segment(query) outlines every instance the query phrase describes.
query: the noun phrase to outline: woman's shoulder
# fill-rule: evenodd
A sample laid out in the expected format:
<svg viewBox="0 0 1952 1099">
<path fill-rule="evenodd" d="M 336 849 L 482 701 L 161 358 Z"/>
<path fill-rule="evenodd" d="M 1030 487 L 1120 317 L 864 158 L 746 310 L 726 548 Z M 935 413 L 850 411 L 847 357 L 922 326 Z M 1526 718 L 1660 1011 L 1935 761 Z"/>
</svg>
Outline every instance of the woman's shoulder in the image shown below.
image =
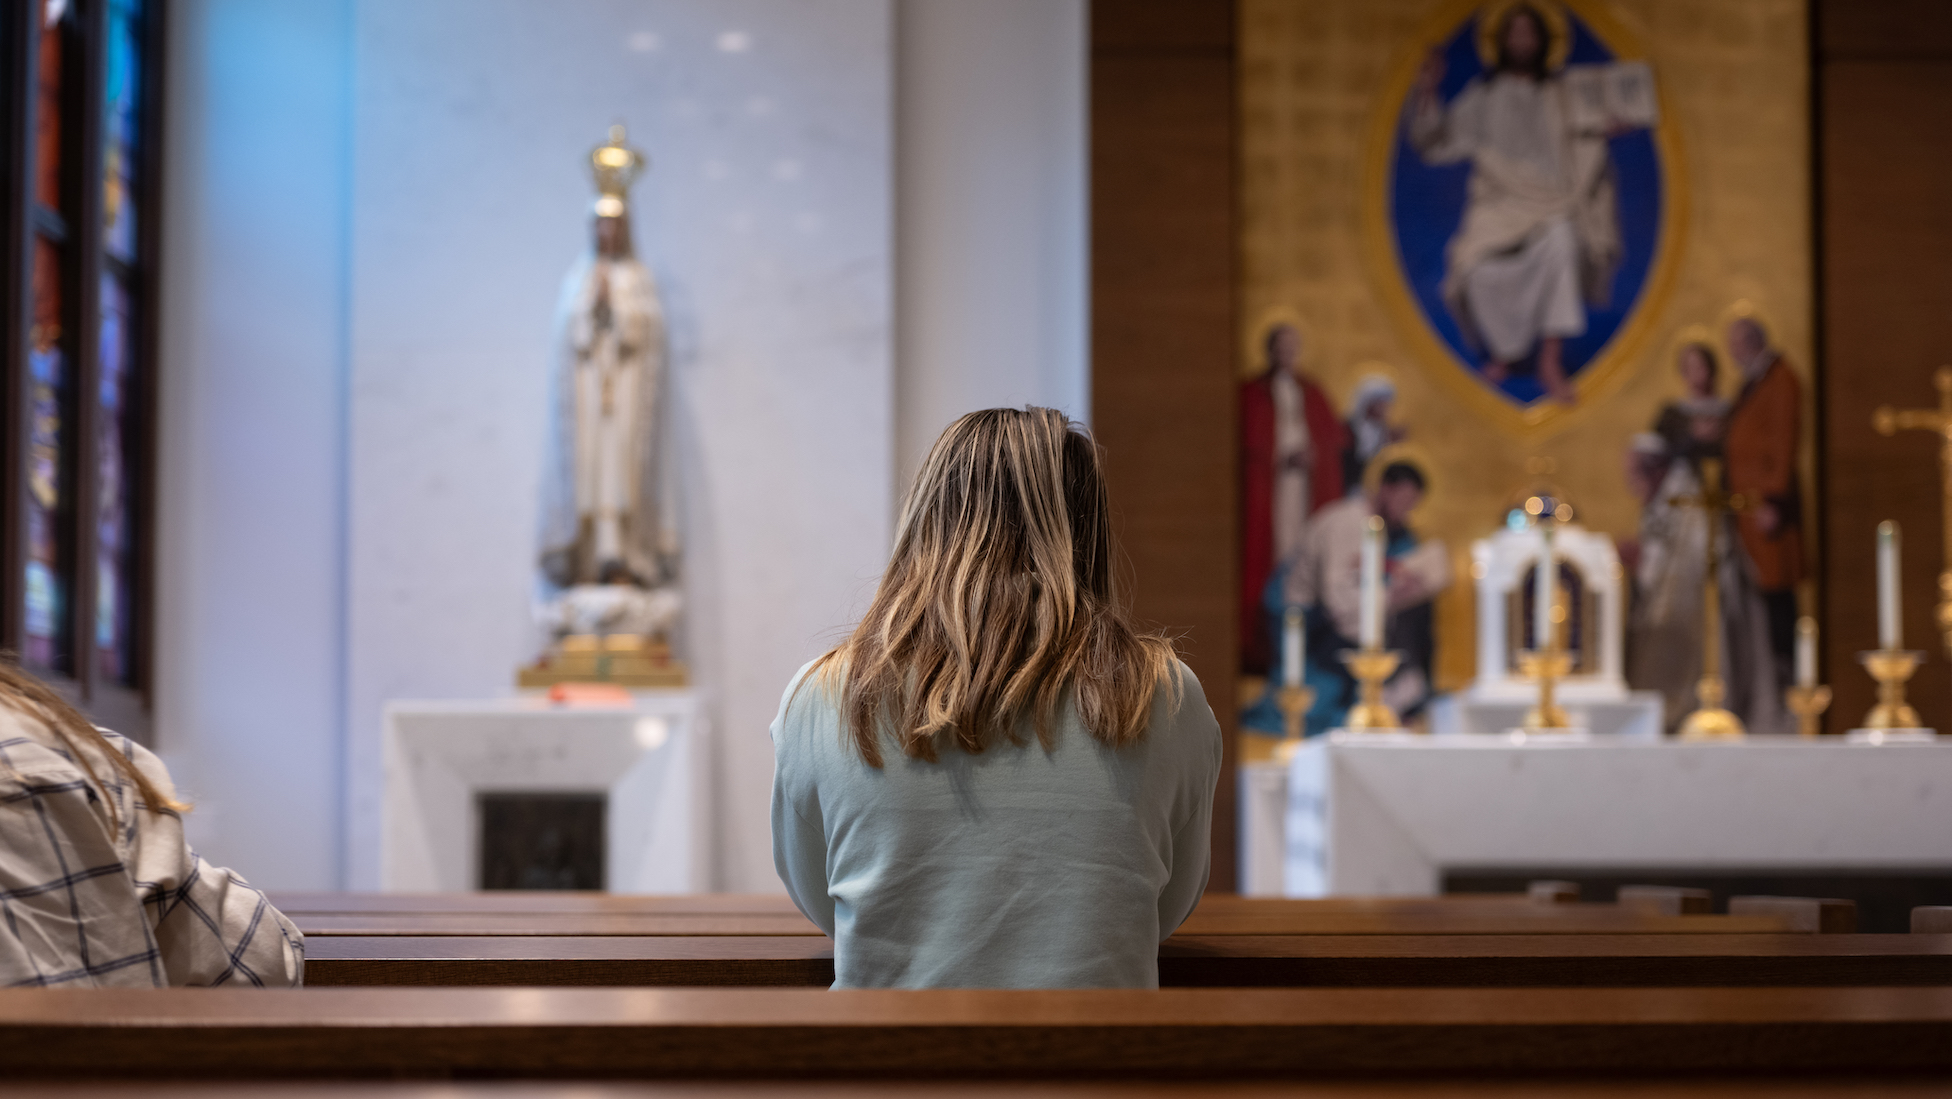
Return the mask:
<svg viewBox="0 0 1952 1099">
<path fill-rule="evenodd" d="M 1161 679 L 1162 686 L 1177 693 L 1186 699 L 1202 705 L 1206 704 L 1202 687 L 1197 676 L 1179 655 L 1175 651 L 1169 658 L 1166 664 L 1165 672 Z"/>
<path fill-rule="evenodd" d="M 837 663 L 840 657 L 831 653 L 803 664 L 789 680 L 782 694 L 778 711 L 771 728 L 773 738 L 777 742 L 785 735 L 815 726 L 824 726 L 833 720 L 838 713 L 837 693 L 841 670 Z"/>
<path fill-rule="evenodd" d="M 4 769 L 20 776 L 43 779 L 85 774 L 86 768 L 107 766 L 108 762 L 93 745 L 71 743 L 38 718 L 9 705 L 0 704 L 0 761 L 4 761 Z"/>
<path fill-rule="evenodd" d="M 65 779 L 82 773 L 74 754 L 36 722 L 28 721 L 0 707 L 0 781 L 15 789 L 22 781 L 38 785 L 51 780 Z"/>
<path fill-rule="evenodd" d="M 1156 688 L 1152 719 L 1147 737 L 1162 739 L 1183 751 L 1174 753 L 1185 760 L 1211 756 L 1216 767 L 1223 751 L 1222 733 L 1198 677 L 1184 661 L 1175 656 L 1170 661 Z"/>
</svg>

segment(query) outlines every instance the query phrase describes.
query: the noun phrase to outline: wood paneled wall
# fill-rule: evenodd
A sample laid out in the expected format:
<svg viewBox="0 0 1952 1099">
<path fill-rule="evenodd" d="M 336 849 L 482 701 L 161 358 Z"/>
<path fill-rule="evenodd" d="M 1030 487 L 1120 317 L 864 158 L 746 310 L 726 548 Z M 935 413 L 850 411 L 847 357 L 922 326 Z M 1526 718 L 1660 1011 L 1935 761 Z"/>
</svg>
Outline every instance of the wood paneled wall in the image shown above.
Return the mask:
<svg viewBox="0 0 1952 1099">
<path fill-rule="evenodd" d="M 1827 675 L 1836 690 L 1828 727 L 1838 732 L 1858 724 L 1873 702 L 1873 686 L 1857 664 L 1856 653 L 1875 646 L 1874 529 L 1881 519 L 1899 520 L 1905 532 L 1904 605 L 1907 644 L 1928 652 L 1928 661 L 1912 682 L 1911 698 L 1927 724 L 1952 733 L 1952 675 L 1934 623 L 1938 573 L 1943 563 L 1937 439 L 1923 431 L 1882 438 L 1870 426 L 1876 406 L 1920 407 L 1937 403 L 1932 374 L 1952 359 L 1952 5 L 1929 0 L 1817 0 L 1815 26 L 1820 338 L 1819 440 L 1825 510 L 1822 597 Z"/>
<path fill-rule="evenodd" d="M 1103 447 L 1128 584 L 1139 619 L 1172 630 L 1227 733 L 1227 766 L 1216 798 L 1211 889 L 1231 892 L 1236 880 L 1234 747 L 1236 640 L 1233 599 L 1236 572 L 1235 420 L 1236 202 L 1234 7 L 1232 0 L 1093 0 L 1091 36 L 1092 418 Z"/>
</svg>

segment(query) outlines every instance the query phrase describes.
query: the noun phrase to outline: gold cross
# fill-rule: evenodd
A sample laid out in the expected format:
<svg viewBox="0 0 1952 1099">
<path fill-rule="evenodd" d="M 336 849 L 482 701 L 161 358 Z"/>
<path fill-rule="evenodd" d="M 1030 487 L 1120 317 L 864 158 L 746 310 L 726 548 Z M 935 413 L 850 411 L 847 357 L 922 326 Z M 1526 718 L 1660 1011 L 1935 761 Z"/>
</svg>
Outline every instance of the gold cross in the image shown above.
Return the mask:
<svg viewBox="0 0 1952 1099">
<path fill-rule="evenodd" d="M 1912 429 L 1933 431 L 1941 436 L 1941 475 L 1946 569 L 1941 572 L 1939 580 L 1940 598 L 1936 618 L 1949 654 L 1952 653 L 1952 367 L 1942 367 L 1935 373 L 1934 382 L 1940 396 L 1939 408 L 1897 410 L 1887 406 L 1880 407 L 1873 413 L 1873 426 L 1881 435 L 1894 436 L 1899 430 Z"/>
<path fill-rule="evenodd" d="M 1719 546 L 1723 511 L 1746 511 L 1752 503 L 1740 493 L 1728 493 L 1723 485 L 1721 460 L 1706 457 L 1700 461 L 1701 489 L 1698 493 L 1671 497 L 1669 503 L 1674 506 L 1701 508 L 1707 516 L 1706 567 L 1703 596 L 1703 643 L 1702 674 L 1697 686 L 1698 708 L 1685 718 L 1679 734 L 1684 739 L 1718 739 L 1742 737 L 1746 732 L 1740 718 L 1720 706 L 1727 693 L 1720 668 Z"/>
</svg>

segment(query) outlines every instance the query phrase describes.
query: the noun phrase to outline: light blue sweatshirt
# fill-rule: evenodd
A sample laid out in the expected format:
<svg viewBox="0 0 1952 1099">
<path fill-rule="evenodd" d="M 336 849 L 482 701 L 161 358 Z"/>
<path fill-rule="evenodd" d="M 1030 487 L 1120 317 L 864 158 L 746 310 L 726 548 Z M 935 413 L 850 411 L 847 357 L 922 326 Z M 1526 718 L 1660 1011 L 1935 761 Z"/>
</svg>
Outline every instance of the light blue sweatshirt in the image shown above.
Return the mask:
<svg viewBox="0 0 1952 1099">
<path fill-rule="evenodd" d="M 1212 803 L 1222 759 L 1221 733 L 1195 677 L 1175 661 L 1183 693 L 1175 709 L 1166 683 L 1159 686 L 1146 734 L 1130 747 L 1111 749 L 1088 735 L 1068 699 L 1060 708 L 1052 752 L 1042 749 L 1027 722 L 1018 747 L 1001 740 L 977 756 L 947 749 L 935 763 L 908 758 L 884 732 L 882 769 L 869 767 L 845 735 L 835 701 L 816 680 L 796 691 L 809 668 L 795 674 L 771 729 L 776 757 L 772 818 L 775 866 L 798 907 L 835 939 L 836 988 L 1157 988 L 1157 945 L 1191 913 L 1207 883 Z"/>
</svg>

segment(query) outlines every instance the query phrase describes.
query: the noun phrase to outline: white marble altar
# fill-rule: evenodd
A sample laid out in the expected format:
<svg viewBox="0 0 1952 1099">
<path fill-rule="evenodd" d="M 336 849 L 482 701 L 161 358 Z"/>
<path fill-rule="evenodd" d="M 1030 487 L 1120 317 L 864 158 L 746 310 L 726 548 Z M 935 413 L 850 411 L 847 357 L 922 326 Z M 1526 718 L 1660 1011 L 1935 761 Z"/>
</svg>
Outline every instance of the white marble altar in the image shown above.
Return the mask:
<svg viewBox="0 0 1952 1099">
<path fill-rule="evenodd" d="M 393 702 L 385 709 L 381 885 L 388 892 L 475 890 L 479 831 L 475 798 L 480 792 L 604 792 L 608 797 L 605 878 L 611 893 L 682 893 L 708 890 L 709 785 L 704 779 L 706 727 L 693 691 L 635 692 L 632 704 L 558 706 L 539 696 L 487 701 Z"/>
<path fill-rule="evenodd" d="M 1446 870 L 1490 868 L 1796 870 L 1944 870 L 1952 858 L 1952 742 L 1847 743 L 1841 738 L 1753 738 L 1737 743 L 1690 743 L 1565 735 L 1433 737 L 1335 734 L 1302 745 L 1281 784 L 1260 773 L 1280 765 L 1252 764 L 1242 770 L 1242 825 L 1250 828 L 1268 819 L 1271 797 L 1286 797 L 1281 893 L 1290 896 L 1436 894 Z M 1270 837 L 1242 834 L 1242 892 L 1272 893 L 1265 854 Z"/>
</svg>

